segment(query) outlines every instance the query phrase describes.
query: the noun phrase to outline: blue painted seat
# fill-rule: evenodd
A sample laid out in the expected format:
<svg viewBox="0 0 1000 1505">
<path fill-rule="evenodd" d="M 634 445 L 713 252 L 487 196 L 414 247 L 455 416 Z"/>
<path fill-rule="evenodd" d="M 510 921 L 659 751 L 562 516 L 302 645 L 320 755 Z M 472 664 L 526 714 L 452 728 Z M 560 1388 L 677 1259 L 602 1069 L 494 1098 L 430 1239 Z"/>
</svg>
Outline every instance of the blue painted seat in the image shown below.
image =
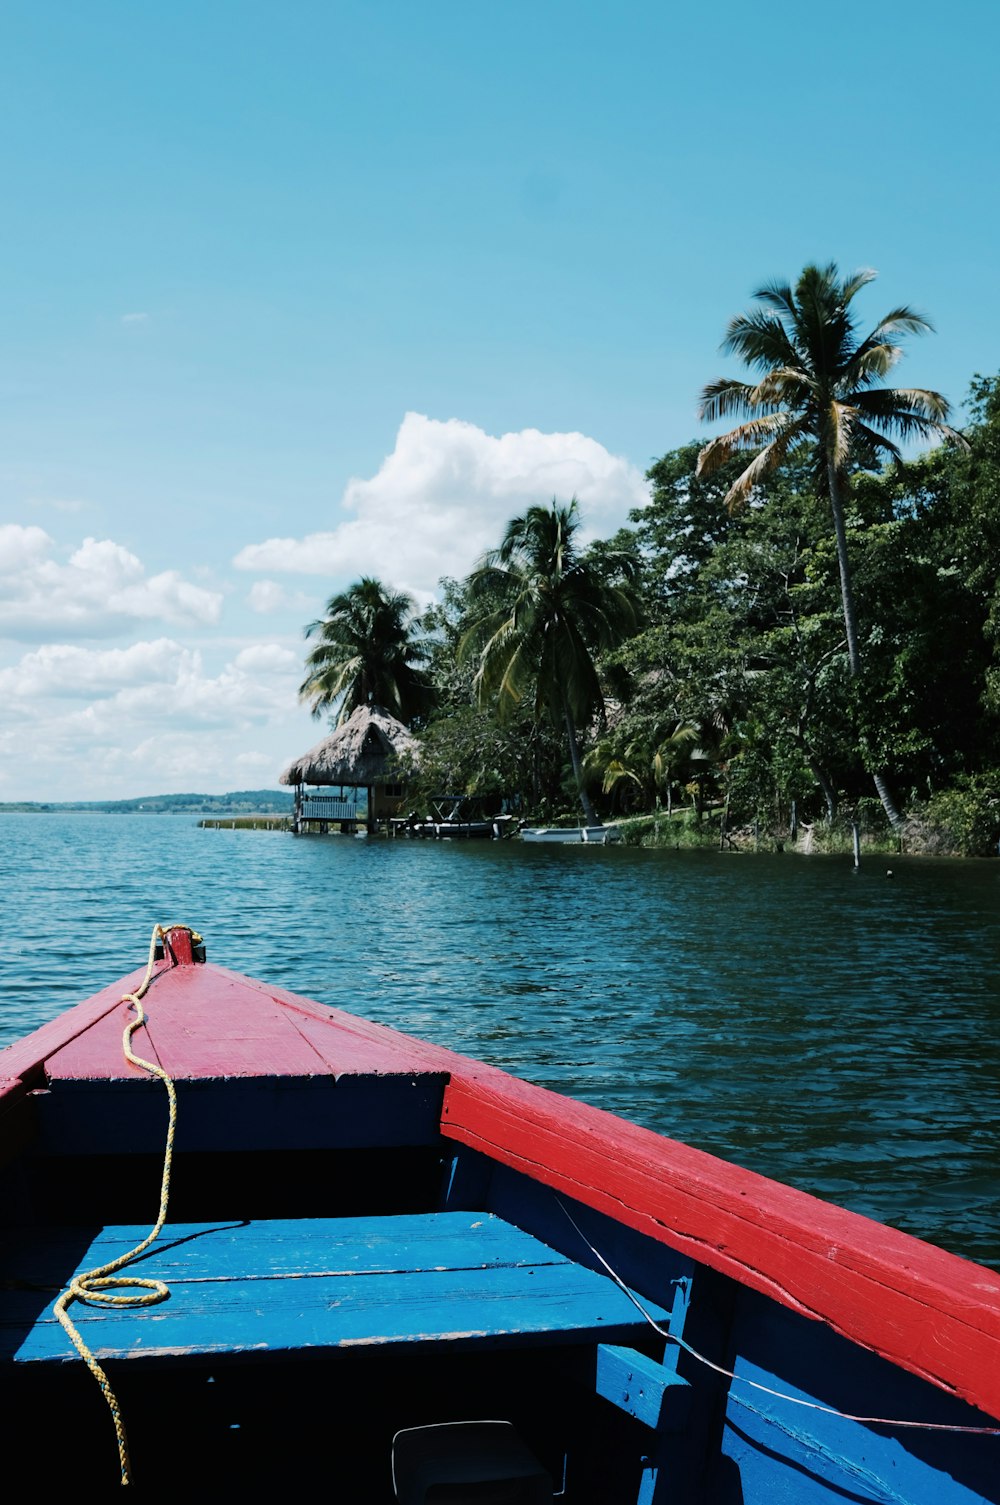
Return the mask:
<svg viewBox="0 0 1000 1505">
<path fill-rule="evenodd" d="M 609 1278 L 585 1268 L 498 1217 L 484 1213 L 450 1212 L 414 1215 L 167 1225 L 149 1252 L 132 1267 L 136 1274 L 168 1283 L 170 1300 L 141 1310 L 114 1311 L 74 1304 L 71 1314 L 97 1357 L 153 1361 L 208 1354 L 319 1353 L 361 1345 L 424 1344 L 460 1347 L 632 1342 L 646 1327 L 630 1301 Z M 80 1230 L 24 1229 L 8 1238 L 0 1268 L 0 1360 L 28 1363 L 64 1362 L 73 1353 L 51 1310 L 52 1295 L 75 1273 L 102 1264 L 141 1241 L 145 1228 L 111 1227 L 85 1237 Z M 653 1316 L 663 1320 L 667 1313 L 652 1305 Z"/>
</svg>

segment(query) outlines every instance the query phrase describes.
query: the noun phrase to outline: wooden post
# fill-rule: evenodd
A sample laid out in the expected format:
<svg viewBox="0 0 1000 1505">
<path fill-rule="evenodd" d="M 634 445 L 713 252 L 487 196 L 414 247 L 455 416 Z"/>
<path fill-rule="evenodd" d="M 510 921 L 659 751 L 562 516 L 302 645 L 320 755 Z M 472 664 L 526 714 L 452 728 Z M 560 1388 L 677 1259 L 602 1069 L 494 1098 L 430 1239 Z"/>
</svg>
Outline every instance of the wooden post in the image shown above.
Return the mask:
<svg viewBox="0 0 1000 1505">
<path fill-rule="evenodd" d="M 854 856 L 854 866 L 856 870 L 860 868 L 861 862 L 860 831 L 859 826 L 857 821 L 852 821 L 853 850 Z"/>
<path fill-rule="evenodd" d="M 368 802 L 367 817 L 367 830 L 369 835 L 375 835 L 374 802 L 374 786 L 370 784 L 366 786 L 367 788 L 367 798 Z"/>
<path fill-rule="evenodd" d="M 797 841 L 798 831 L 797 804 L 794 798 L 791 803 L 790 822 L 790 842 L 794 845 Z"/>
</svg>

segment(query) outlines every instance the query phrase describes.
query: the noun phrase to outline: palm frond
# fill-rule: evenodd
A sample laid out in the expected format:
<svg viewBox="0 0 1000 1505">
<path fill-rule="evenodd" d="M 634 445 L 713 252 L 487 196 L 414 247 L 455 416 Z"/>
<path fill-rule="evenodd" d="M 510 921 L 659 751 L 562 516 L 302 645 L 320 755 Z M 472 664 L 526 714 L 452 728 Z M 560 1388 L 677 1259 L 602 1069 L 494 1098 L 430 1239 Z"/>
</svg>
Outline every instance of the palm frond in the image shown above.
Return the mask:
<svg viewBox="0 0 1000 1505">
<path fill-rule="evenodd" d="M 788 426 L 760 451 L 732 485 L 724 500 L 730 514 L 746 503 L 755 487 L 787 458 L 790 448 L 803 434 L 802 423 L 792 420 Z"/>
<path fill-rule="evenodd" d="M 789 284 L 776 281 L 772 281 L 755 290 L 752 295 L 753 299 L 775 309 L 782 315 L 793 321 L 797 315 L 793 293 Z"/>
<path fill-rule="evenodd" d="M 892 310 L 879 321 L 868 338 L 879 342 L 888 336 L 899 334 L 908 334 L 917 335 L 934 332 L 934 325 L 929 319 L 905 305 Z"/>
<path fill-rule="evenodd" d="M 707 422 L 714 422 L 723 417 L 739 416 L 752 413 L 757 409 L 753 399 L 755 386 L 726 377 L 705 386 L 702 392 L 698 409 L 700 418 Z"/>
<path fill-rule="evenodd" d="M 734 317 L 730 322 L 720 348 L 723 354 L 735 354 L 752 367 L 767 369 L 774 366 L 796 366 L 798 359 L 797 352 L 781 319 L 761 308 Z"/>
<path fill-rule="evenodd" d="M 796 408 L 807 404 L 814 399 L 814 384 L 801 367 L 782 367 L 766 373 L 751 391 L 751 398 L 756 409 Z"/>
<path fill-rule="evenodd" d="M 870 268 L 862 268 L 853 273 L 841 283 L 840 294 L 842 304 L 846 307 L 861 289 L 877 279 L 877 272 Z M 835 264 L 831 263 L 825 270 L 832 280 L 836 280 L 839 276 L 839 271 Z"/>
<path fill-rule="evenodd" d="M 855 389 L 870 386 L 872 382 L 884 379 L 898 362 L 902 355 L 901 347 L 884 341 L 880 342 L 869 340 L 860 345 L 844 367 L 839 386 L 846 397 Z"/>
<path fill-rule="evenodd" d="M 701 476 L 711 474 L 737 455 L 762 444 L 769 444 L 790 426 L 800 429 L 802 423 L 792 414 L 783 412 L 755 418 L 712 440 L 700 452 L 696 468 L 696 475 Z"/>
<path fill-rule="evenodd" d="M 871 420 L 881 422 L 891 427 L 900 424 L 899 432 L 922 434 L 947 421 L 950 411 L 950 405 L 942 394 L 927 389 L 883 388 L 856 394 L 857 407 Z M 904 426 L 911 423 L 915 426 L 911 430 Z"/>
<path fill-rule="evenodd" d="M 852 460 L 862 469 L 877 470 L 888 460 L 898 463 L 902 463 L 902 453 L 894 442 L 885 435 L 879 433 L 861 421 L 855 421 L 852 431 Z"/>
</svg>

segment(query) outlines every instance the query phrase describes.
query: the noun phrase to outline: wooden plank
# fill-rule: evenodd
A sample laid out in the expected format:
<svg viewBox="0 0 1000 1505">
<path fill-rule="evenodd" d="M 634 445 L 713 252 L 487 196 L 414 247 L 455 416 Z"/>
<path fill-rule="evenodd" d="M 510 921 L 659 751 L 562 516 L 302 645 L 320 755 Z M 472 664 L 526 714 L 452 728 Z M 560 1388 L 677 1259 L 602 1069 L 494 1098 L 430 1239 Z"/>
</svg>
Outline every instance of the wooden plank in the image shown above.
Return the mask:
<svg viewBox="0 0 1000 1505">
<path fill-rule="evenodd" d="M 145 974 L 145 968 L 140 968 L 73 1008 L 65 1011 L 31 1034 L 0 1051 L 0 1076 L 12 1081 L 23 1080 L 32 1085 L 40 1084 L 46 1059 L 50 1054 L 64 1046 L 118 1006 L 124 993 L 133 990 L 140 985 Z"/>
<path fill-rule="evenodd" d="M 211 1281 L 179 1287 L 161 1306 L 129 1312 L 73 1307 L 73 1317 L 97 1358 L 154 1358 L 317 1350 L 410 1343 L 505 1346 L 533 1339 L 579 1343 L 607 1339 L 626 1341 L 645 1326 L 629 1302 L 610 1284 L 577 1266 L 544 1266 L 536 1270 L 404 1271 L 391 1276 L 327 1277 L 257 1281 Z M 20 1362 L 79 1362 L 55 1318 L 38 1321 L 12 1355 Z M 4 1342 L 4 1328 L 0 1328 L 0 1358 L 12 1357 Z"/>
<path fill-rule="evenodd" d="M 28 1089 L 24 1081 L 19 1077 L 12 1077 L 0 1076 L 0 1108 L 5 1109 L 12 1106 L 24 1096 Z"/>
<path fill-rule="evenodd" d="M 306 1040 L 323 1060 L 334 1077 L 350 1074 L 407 1076 L 412 1078 L 421 1074 L 433 1074 L 444 1077 L 440 1071 L 435 1073 L 425 1064 L 415 1059 L 410 1051 L 400 1048 L 398 1043 L 363 1037 L 340 1027 L 334 1022 L 287 1010 L 288 1017 Z"/>
<path fill-rule="evenodd" d="M 380 1077 L 326 1074 L 300 1078 L 282 1075 L 178 1080 L 177 1151 L 261 1151 L 371 1148 L 379 1146 L 438 1145 L 443 1078 L 431 1075 Z M 45 1154 L 62 1155 L 162 1153 L 167 1117 L 167 1099 L 163 1084 L 149 1076 L 133 1082 L 56 1081 L 38 1103 L 39 1145 Z"/>
<path fill-rule="evenodd" d="M 627 1338 L 646 1328 L 631 1302 L 610 1280 L 555 1254 L 529 1236 L 498 1220 L 458 1213 L 399 1219 L 316 1220 L 309 1226 L 284 1223 L 275 1238 L 266 1224 L 221 1228 L 190 1224 L 162 1250 L 154 1249 L 136 1268 L 146 1278 L 169 1278 L 172 1293 L 168 1302 L 135 1311 L 105 1311 L 75 1303 L 72 1317 L 99 1358 L 172 1357 L 200 1354 L 279 1352 L 415 1343 L 507 1345 L 526 1341 L 575 1342 Z M 51 1310 L 28 1326 L 38 1306 L 38 1294 L 16 1289 L 4 1293 L 0 1326 L 0 1355 L 23 1362 L 77 1362 Z M 100 1250 L 116 1247 L 140 1229 L 106 1232 Z M 259 1265 L 248 1264 L 264 1244 L 269 1250 Z M 28 1255 L 30 1239 L 20 1245 L 19 1258 Z M 300 1235 L 307 1248 L 295 1248 Z"/>
<path fill-rule="evenodd" d="M 245 1076 L 283 1076 L 440 1073 L 463 1058 L 339 1011 L 331 1011 L 280 989 L 272 989 L 225 969 L 203 964 L 161 971 L 143 1004 L 149 1017 L 148 1031 L 137 1032 L 137 1052 L 155 1060 L 179 1080 Z M 50 1072 L 60 1080 L 122 1077 L 140 1073 L 123 1060 L 119 1041 L 128 1015 L 127 1006 L 116 1007 L 126 986 L 122 982 L 99 997 L 108 1000 L 100 1010 L 80 1016 L 71 1024 L 70 1013 L 28 1039 L 37 1042 L 45 1032 L 50 1049 L 39 1054 L 33 1049 L 26 1053 L 38 1070 L 46 1060 Z M 135 987 L 141 975 L 128 981 Z"/>
<path fill-rule="evenodd" d="M 375 1274 L 410 1269 L 520 1267 L 574 1263 L 537 1239 L 492 1214 L 432 1213 L 365 1217 L 261 1220 L 223 1224 L 167 1223 L 142 1265 L 155 1267 L 155 1278 L 170 1281 L 291 1277 L 319 1274 Z M 5 1235 L 0 1265 L 3 1281 L 65 1284 L 71 1276 L 108 1261 L 136 1246 L 149 1233 L 146 1225 L 123 1225 L 97 1230 L 82 1251 L 78 1228 L 20 1229 Z"/>
<path fill-rule="evenodd" d="M 847 1337 L 1000 1418 L 1000 1276 L 915 1239 L 620 1120 L 611 1115 L 502 1075 L 479 1074 L 452 1079 L 445 1093 L 442 1132 L 676 1248 L 798 1312 L 822 1320 Z"/>
<path fill-rule="evenodd" d="M 676 1429 L 683 1424 L 687 1411 L 688 1383 L 675 1372 L 634 1349 L 603 1343 L 597 1349 L 596 1388 L 599 1394 L 653 1430 L 668 1425 Z"/>
<path fill-rule="evenodd" d="M 148 1001 L 149 1031 L 163 1068 L 177 1080 L 213 1077 L 306 1076 L 329 1073 L 326 1064 L 302 1036 L 281 1006 L 266 996 L 254 994 L 234 982 L 207 977 L 200 967 L 174 969 L 161 977 Z M 211 990 L 191 983 L 212 981 Z"/>
<path fill-rule="evenodd" d="M 120 1003 L 63 1046 L 48 1056 L 45 1063 L 45 1075 L 48 1082 L 75 1080 L 110 1081 L 148 1078 L 150 1074 L 128 1061 L 123 1052 L 122 1043 L 125 1028 L 136 1015 L 131 1005 Z M 159 1065 L 159 1057 L 147 1027 L 136 1029 L 132 1037 L 132 1050 L 136 1054 Z"/>
</svg>

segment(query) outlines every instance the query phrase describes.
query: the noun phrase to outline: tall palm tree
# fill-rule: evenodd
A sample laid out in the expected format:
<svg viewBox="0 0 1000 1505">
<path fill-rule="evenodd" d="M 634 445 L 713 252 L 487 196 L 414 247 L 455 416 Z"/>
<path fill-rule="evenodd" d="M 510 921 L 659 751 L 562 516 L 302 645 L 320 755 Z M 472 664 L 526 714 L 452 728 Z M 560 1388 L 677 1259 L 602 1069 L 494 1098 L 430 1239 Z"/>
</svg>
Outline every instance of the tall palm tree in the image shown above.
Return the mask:
<svg viewBox="0 0 1000 1505">
<path fill-rule="evenodd" d="M 578 728 L 604 707 L 595 656 L 619 643 L 637 624 L 636 598 L 631 586 L 635 565 L 630 555 L 606 555 L 600 572 L 580 553 L 578 508 L 575 497 L 568 506 L 534 506 L 508 523 L 501 546 L 487 554 L 469 580 L 469 601 L 481 614 L 464 635 L 461 652 L 480 655 L 475 684 L 481 704 L 497 698 L 501 715 L 533 691 L 536 718 L 546 714 L 563 726 L 581 802 L 588 823 L 598 823 L 584 783 Z M 619 571 L 622 583 L 608 583 L 608 569 Z"/>
<path fill-rule="evenodd" d="M 732 416 L 744 419 L 733 430 L 710 441 L 700 452 L 697 474 L 707 475 L 739 453 L 756 453 L 726 494 L 730 511 L 747 501 L 756 486 L 804 441 L 815 444 L 815 484 L 830 506 L 837 552 L 850 675 L 858 676 L 862 669 L 844 512 L 852 469 L 878 469 L 887 460 L 903 460 L 896 439 L 946 437 L 964 442 L 948 424 L 949 406 L 942 394 L 924 389 L 879 386 L 903 354 L 896 336 L 929 332 L 931 323 L 905 305 L 891 310 L 862 338 L 850 308 L 856 294 L 876 277 L 874 271 L 862 270 L 842 279 L 835 263 L 824 267 L 806 266 L 794 287 L 773 281 L 753 293 L 758 307 L 731 320 L 722 345 L 722 353 L 738 355 L 758 376 L 752 383 L 726 377 L 703 388 L 699 415 L 708 422 Z M 902 824 L 881 772 L 874 779 L 892 825 Z"/>
<path fill-rule="evenodd" d="M 335 724 L 341 726 L 360 705 L 377 703 L 406 725 L 433 705 L 434 691 L 429 676 L 421 667 L 427 657 L 427 648 L 414 636 L 413 601 L 406 594 L 389 590 L 379 580 L 365 576 L 328 601 L 325 616 L 306 627 L 306 638 L 318 638 L 317 646 L 306 656 L 307 675 L 298 694 L 309 702 L 314 717 L 328 709 L 337 711 Z"/>
</svg>

